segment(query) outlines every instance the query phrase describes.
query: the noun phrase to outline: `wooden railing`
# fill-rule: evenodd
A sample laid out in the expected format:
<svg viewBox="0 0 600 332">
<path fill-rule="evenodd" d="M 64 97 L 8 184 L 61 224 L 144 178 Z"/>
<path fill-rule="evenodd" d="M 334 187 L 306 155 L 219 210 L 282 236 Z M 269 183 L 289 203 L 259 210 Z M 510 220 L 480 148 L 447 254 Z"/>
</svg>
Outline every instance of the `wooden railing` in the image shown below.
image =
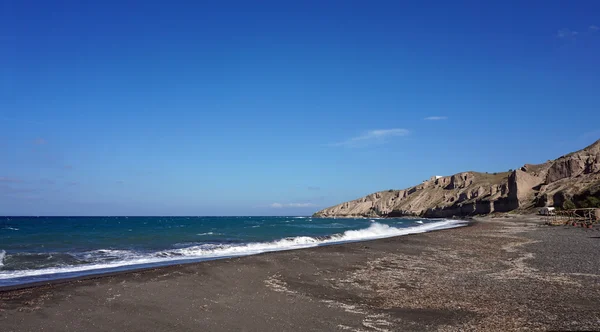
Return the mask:
<svg viewBox="0 0 600 332">
<path fill-rule="evenodd" d="M 600 222 L 600 209 L 596 208 L 583 208 L 579 209 L 575 209 L 555 211 L 553 215 L 544 216 L 545 223 L 552 225 L 569 225 L 587 227 L 592 227 L 592 225 Z"/>
</svg>

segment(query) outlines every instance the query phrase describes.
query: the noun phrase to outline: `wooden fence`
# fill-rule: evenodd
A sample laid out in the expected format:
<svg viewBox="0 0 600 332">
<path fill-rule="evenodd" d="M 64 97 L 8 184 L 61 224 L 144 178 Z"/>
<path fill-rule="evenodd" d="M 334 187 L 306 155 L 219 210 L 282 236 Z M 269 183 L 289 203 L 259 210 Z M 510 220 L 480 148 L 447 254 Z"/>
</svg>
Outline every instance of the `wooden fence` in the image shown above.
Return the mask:
<svg viewBox="0 0 600 332">
<path fill-rule="evenodd" d="M 600 222 L 600 209 L 596 208 L 580 208 L 582 209 L 577 209 L 554 211 L 554 214 L 549 216 L 544 216 L 546 223 L 552 225 L 569 225 L 585 227 L 592 227 L 592 225 Z"/>
</svg>

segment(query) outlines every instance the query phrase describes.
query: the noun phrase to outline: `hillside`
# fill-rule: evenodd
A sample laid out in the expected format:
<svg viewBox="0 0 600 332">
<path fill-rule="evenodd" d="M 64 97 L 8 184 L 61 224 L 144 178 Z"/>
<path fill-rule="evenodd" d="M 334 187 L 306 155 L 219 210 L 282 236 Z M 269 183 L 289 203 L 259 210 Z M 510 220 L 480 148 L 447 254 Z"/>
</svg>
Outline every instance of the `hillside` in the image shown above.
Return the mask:
<svg viewBox="0 0 600 332">
<path fill-rule="evenodd" d="M 390 217 L 405 216 L 444 217 L 486 214 L 494 212 L 525 211 L 535 207 L 571 205 L 573 200 L 577 205 L 591 204 L 590 199 L 595 203 L 600 194 L 600 139 L 588 147 L 542 164 L 526 164 L 519 169 L 509 172 L 494 174 L 482 173 L 469 171 L 439 178 L 433 178 L 413 187 L 402 190 L 390 190 L 373 193 L 364 197 L 315 212 L 315 217 Z"/>
</svg>

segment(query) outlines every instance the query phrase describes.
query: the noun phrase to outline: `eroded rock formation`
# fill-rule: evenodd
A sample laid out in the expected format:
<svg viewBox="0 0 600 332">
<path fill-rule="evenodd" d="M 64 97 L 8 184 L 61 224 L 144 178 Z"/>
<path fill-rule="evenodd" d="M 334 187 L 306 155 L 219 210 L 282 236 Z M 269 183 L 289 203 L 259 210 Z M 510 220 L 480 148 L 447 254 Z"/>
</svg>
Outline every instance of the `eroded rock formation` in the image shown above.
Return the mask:
<svg viewBox="0 0 600 332">
<path fill-rule="evenodd" d="M 472 172 L 464 172 L 440 178 L 433 178 L 418 185 L 404 190 L 391 190 L 373 193 L 368 196 L 327 208 L 314 214 L 319 217 L 381 217 L 408 216 L 443 217 L 473 215 L 531 209 L 540 206 L 561 206 L 566 201 L 585 192 L 594 192 L 600 188 L 600 139 L 593 144 L 584 149 L 538 165 L 527 164 L 514 171 L 495 174 Z"/>
</svg>

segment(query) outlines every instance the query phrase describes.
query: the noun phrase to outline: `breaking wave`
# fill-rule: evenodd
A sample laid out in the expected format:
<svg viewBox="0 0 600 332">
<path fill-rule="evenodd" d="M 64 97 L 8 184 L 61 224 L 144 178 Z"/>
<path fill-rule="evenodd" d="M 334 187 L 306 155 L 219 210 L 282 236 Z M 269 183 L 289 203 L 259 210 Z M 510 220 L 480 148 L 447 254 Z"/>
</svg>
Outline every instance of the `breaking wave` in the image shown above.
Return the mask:
<svg viewBox="0 0 600 332">
<path fill-rule="evenodd" d="M 102 249 L 71 255 L 77 262 L 62 260 L 59 266 L 30 269 L 8 269 L 6 265 L 0 271 L 0 286 L 23 283 L 23 280 L 10 280 L 26 278 L 28 282 L 56 279 L 66 277 L 99 273 L 149 266 L 156 266 L 167 265 L 184 261 L 189 262 L 257 254 L 267 252 L 280 251 L 314 247 L 325 245 L 370 240 L 465 226 L 467 222 L 456 220 L 445 220 L 406 228 L 398 228 L 375 222 L 371 223 L 368 228 L 356 230 L 349 230 L 335 235 L 318 237 L 302 236 L 286 238 L 270 242 L 259 242 L 239 244 L 207 243 L 172 249 L 153 252 L 139 252 L 132 250 L 120 250 Z M 6 251 L 0 250 L 0 266 L 3 266 L 3 261 L 6 255 Z"/>
</svg>

